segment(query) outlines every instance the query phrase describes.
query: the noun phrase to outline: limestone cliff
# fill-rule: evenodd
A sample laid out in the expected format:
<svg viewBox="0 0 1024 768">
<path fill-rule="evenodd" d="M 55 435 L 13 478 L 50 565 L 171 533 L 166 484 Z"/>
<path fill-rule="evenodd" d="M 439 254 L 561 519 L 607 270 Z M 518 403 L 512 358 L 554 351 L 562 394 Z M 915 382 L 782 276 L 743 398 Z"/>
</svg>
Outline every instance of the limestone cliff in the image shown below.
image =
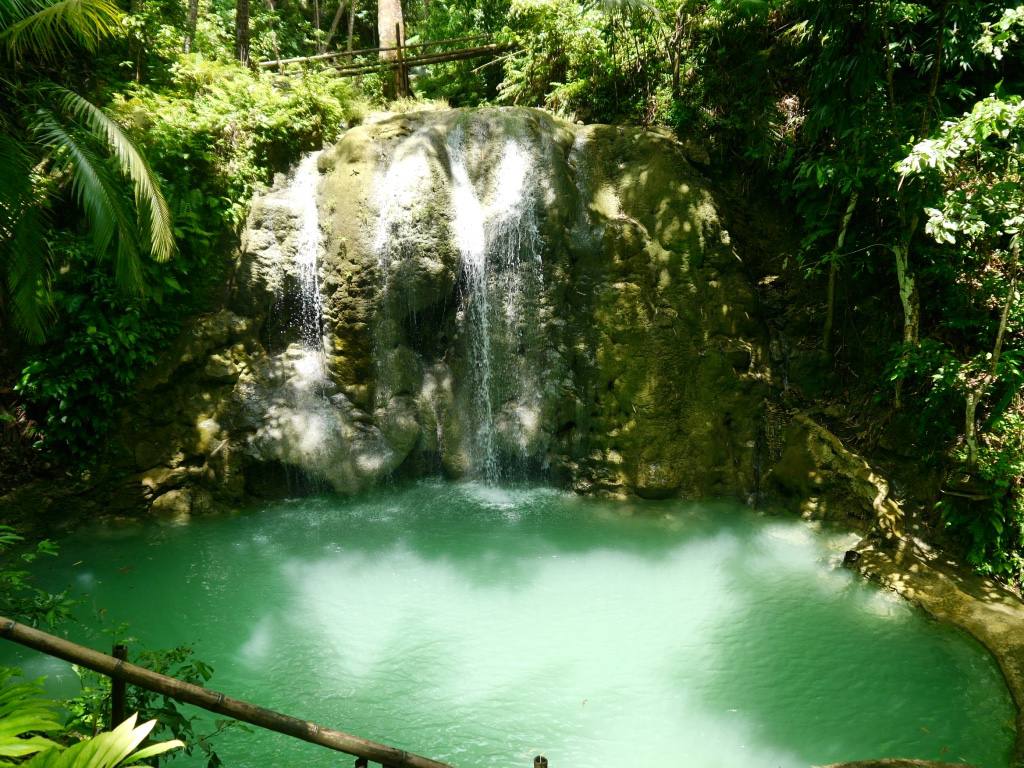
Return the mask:
<svg viewBox="0 0 1024 768">
<path fill-rule="evenodd" d="M 504 480 L 544 476 L 582 491 L 622 494 L 747 497 L 756 492 L 763 405 L 767 392 L 766 343 L 750 278 L 720 219 L 713 191 L 674 139 L 635 128 L 571 125 L 536 110 L 509 108 L 422 112 L 382 117 L 352 129 L 320 156 L 316 199 L 322 239 L 318 278 L 323 308 L 323 375 L 311 375 L 309 357 L 295 326 L 300 216 L 281 181 L 253 204 L 230 302 L 221 313 L 201 320 L 148 381 L 121 436 L 137 462 L 138 481 L 155 508 L 180 513 L 194 507 L 266 492 L 287 476 L 309 478 L 341 492 L 354 492 L 392 476 L 436 473 Z"/>
</svg>

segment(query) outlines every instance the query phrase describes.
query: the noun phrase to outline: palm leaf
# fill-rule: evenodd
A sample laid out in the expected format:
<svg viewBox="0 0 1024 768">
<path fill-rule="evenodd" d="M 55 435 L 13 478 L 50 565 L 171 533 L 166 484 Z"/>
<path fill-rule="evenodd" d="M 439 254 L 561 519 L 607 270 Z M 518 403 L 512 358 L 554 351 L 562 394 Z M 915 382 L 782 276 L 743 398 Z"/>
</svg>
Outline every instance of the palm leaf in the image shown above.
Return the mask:
<svg viewBox="0 0 1024 768">
<path fill-rule="evenodd" d="M 0 249 L 12 237 L 15 225 L 27 207 L 33 202 L 33 188 L 31 180 L 32 160 L 26 144 L 18 140 L 7 129 L 6 122 L 0 113 L 0 167 L 6 171 L 0 175 Z"/>
<path fill-rule="evenodd" d="M 57 707 L 55 703 L 42 698 L 42 688 L 39 681 L 12 684 L 8 682 L 13 674 L 13 670 L 0 668 L 0 724 L 0 765 L 12 765 L 16 763 L 5 758 L 21 758 L 57 748 L 58 744 L 38 734 L 59 730 L 62 726 L 57 716 Z"/>
<path fill-rule="evenodd" d="M 30 206 L 23 211 L 20 217 L 14 224 L 9 242 L 0 242 L 0 264 L 4 269 L 10 313 L 16 325 L 27 338 L 33 341 L 42 341 L 45 336 L 43 321 L 49 309 L 47 280 L 50 256 L 45 235 L 44 218 L 38 206 Z"/>
<path fill-rule="evenodd" d="M 183 742 L 176 740 L 171 741 L 156 743 L 139 750 L 130 756 L 122 765 L 127 766 L 136 765 L 142 761 L 165 753 L 173 749 L 179 748 L 184 746 Z"/>
<path fill-rule="evenodd" d="M 91 225 L 97 252 L 103 255 L 117 234 L 117 255 L 114 272 L 117 282 L 124 289 L 140 293 L 142 289 L 140 254 L 137 246 L 138 228 L 135 219 L 121 195 L 118 181 L 102 158 L 89 145 L 88 141 L 60 122 L 57 115 L 42 107 L 36 114 L 34 132 L 42 143 L 59 155 L 64 155 L 71 172 L 72 190 L 76 200 L 86 213 Z"/>
<path fill-rule="evenodd" d="M 137 715 L 133 715 L 111 732 L 105 732 L 60 751 L 55 749 L 42 752 L 23 764 L 24 768 L 117 768 L 136 764 L 141 760 L 184 746 L 180 740 L 168 741 L 135 751 L 148 735 L 157 721 L 153 720 L 136 726 Z"/>
<path fill-rule="evenodd" d="M 82 121 L 93 134 L 103 141 L 117 161 L 120 169 L 132 182 L 136 204 L 144 218 L 148 220 L 147 233 L 151 252 L 158 261 L 165 261 L 173 255 L 174 245 L 172 222 L 169 208 L 160 190 L 154 174 L 145 158 L 117 123 L 96 106 L 72 91 L 56 86 L 47 89 L 60 99 L 62 108 Z"/>
<path fill-rule="evenodd" d="M 33 181 L 34 168 L 39 159 L 31 152 L 32 144 L 19 139 L 19 135 L 13 130 L 8 116 L 0 112 L 0 192 L 0 283 L 6 283 L 7 291 L 0 290 L 0 298 L 16 327 L 29 339 L 40 342 L 43 337 L 43 320 L 47 306 L 45 280 L 48 273 L 49 253 L 45 236 L 46 212 L 39 204 L 41 200 Z"/>
<path fill-rule="evenodd" d="M 96 251 L 101 254 L 105 253 L 117 231 L 116 212 L 116 202 L 102 164 L 79 137 L 75 136 L 73 130 L 60 122 L 54 113 L 46 109 L 39 109 L 32 124 L 33 131 L 42 144 L 52 151 L 59 165 L 63 158 L 70 167 L 73 192 L 77 201 L 85 211 L 90 222 Z"/>
<path fill-rule="evenodd" d="M 9 59 L 20 60 L 28 56 L 44 59 L 55 59 L 66 53 L 77 44 L 93 51 L 102 40 L 115 34 L 120 27 L 122 15 L 116 4 L 108 0 L 7 0 L 8 12 L 0 21 L 0 49 Z"/>
</svg>

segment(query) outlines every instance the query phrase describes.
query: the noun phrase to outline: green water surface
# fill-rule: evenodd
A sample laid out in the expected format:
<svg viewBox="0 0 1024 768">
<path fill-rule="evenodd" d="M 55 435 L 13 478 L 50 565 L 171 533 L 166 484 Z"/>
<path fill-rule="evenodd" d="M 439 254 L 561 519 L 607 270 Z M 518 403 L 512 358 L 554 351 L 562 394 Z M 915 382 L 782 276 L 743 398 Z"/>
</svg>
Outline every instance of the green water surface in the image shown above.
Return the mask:
<svg viewBox="0 0 1024 768">
<path fill-rule="evenodd" d="M 211 686 L 230 695 L 469 768 L 528 768 L 535 754 L 546 754 L 553 768 L 605 768 L 609 766 L 786 767 L 887 756 L 971 762 L 983 768 L 1007 767 L 1012 743 L 1013 705 L 993 660 L 973 641 L 837 567 L 848 538 L 815 530 L 805 523 L 725 505 L 599 502 L 544 489 L 504 489 L 428 482 L 353 499 L 304 499 L 181 526 L 82 531 L 62 543 L 62 554 L 43 576 L 49 585 L 69 584 L 112 625 L 127 621 L 138 641 L 153 648 L 188 643 L 216 670 Z M 222 735 L 217 749 L 228 768 L 351 765 L 351 759 L 274 734 L 258 732 Z M 28 674 L 49 673 L 58 683 L 71 677 L 66 667 L 25 651 L 17 659 Z M 76 637 L 99 647 L 102 637 L 81 627 Z M 202 765 L 198 755 L 174 764 Z"/>
</svg>

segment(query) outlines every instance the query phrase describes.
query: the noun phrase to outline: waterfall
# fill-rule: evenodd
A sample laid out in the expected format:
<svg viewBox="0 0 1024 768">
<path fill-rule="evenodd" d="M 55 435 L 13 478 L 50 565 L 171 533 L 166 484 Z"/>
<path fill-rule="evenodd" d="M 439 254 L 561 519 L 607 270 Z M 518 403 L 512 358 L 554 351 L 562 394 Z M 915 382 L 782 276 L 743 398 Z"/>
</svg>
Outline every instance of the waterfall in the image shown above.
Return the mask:
<svg viewBox="0 0 1024 768">
<path fill-rule="evenodd" d="M 401 257 L 403 226 L 407 225 L 416 205 L 424 195 L 430 195 L 431 170 L 421 137 L 415 135 L 396 149 L 384 174 L 378 177 L 374 190 L 374 196 L 378 211 L 377 224 L 373 242 L 373 246 L 386 292 L 389 273 L 393 260 Z"/>
<path fill-rule="evenodd" d="M 523 143 L 514 138 L 505 139 L 497 165 L 486 177 L 491 184 L 474 185 L 469 169 L 475 149 L 486 158 L 487 136 L 478 145 L 459 127 L 450 132 L 447 145 L 451 169 L 453 229 L 463 277 L 462 307 L 467 345 L 472 410 L 471 454 L 476 474 L 490 483 L 507 478 L 514 453 L 525 456 L 526 438 L 523 431 L 537 428 L 538 374 L 517 363 L 530 315 L 528 298 L 531 281 L 539 279 L 540 247 L 535 203 L 530 192 L 536 183 L 534 158 Z"/>
<path fill-rule="evenodd" d="M 313 152 L 303 158 L 285 188 L 282 198 L 295 218 L 296 224 L 294 247 L 295 252 L 294 261 L 299 297 L 298 308 L 294 319 L 305 354 L 296 361 L 296 373 L 310 381 L 323 378 L 326 370 L 323 330 L 323 306 L 318 273 L 322 244 L 317 197 L 317 189 L 320 178 L 317 162 L 321 152 Z"/>
<path fill-rule="evenodd" d="M 456 244 L 460 254 L 462 273 L 465 281 L 464 310 L 469 328 L 468 341 L 474 422 L 472 439 L 477 471 L 488 481 L 497 481 L 499 474 L 499 465 L 495 443 L 493 408 L 491 394 L 491 338 L 489 329 L 490 309 L 487 268 L 487 238 L 484 207 L 471 183 L 466 165 L 464 136 L 462 130 L 457 129 L 449 136 L 449 151 L 452 179 L 453 226 Z"/>
<path fill-rule="evenodd" d="M 280 457 L 285 459 L 286 466 L 299 466 L 305 471 L 305 477 L 289 477 L 289 484 L 304 485 L 312 482 L 316 488 L 323 481 L 333 422 L 323 329 L 323 302 L 320 289 L 319 266 L 323 249 L 317 198 L 319 181 L 318 158 L 321 152 L 313 152 L 303 157 L 276 197 L 276 201 L 289 222 L 287 239 L 291 260 L 288 270 L 291 295 L 281 297 L 277 311 L 288 313 L 280 319 L 295 332 L 289 336 L 294 340 L 275 358 L 276 372 L 270 375 L 281 378 L 275 397 L 267 409 L 267 424 L 275 439 L 280 441 Z"/>
</svg>

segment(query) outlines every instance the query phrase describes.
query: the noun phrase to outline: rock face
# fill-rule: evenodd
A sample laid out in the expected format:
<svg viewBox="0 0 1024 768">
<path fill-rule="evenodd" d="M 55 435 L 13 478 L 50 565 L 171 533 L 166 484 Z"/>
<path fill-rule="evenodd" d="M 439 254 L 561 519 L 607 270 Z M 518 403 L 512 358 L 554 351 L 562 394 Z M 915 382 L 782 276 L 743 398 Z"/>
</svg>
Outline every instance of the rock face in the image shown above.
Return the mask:
<svg viewBox="0 0 1024 768">
<path fill-rule="evenodd" d="M 793 416 L 783 437 L 781 454 L 767 475 L 765 485 L 770 496 L 776 490 L 780 499 L 797 503 L 802 516 L 809 519 L 830 519 L 870 531 L 873 538 L 893 544 L 903 538 L 905 526 L 903 511 L 893 496 L 887 479 L 861 456 L 848 449 L 837 436 L 802 412 Z"/>
<path fill-rule="evenodd" d="M 316 206 L 320 227 L 319 277 L 323 348 L 313 349 L 296 328 L 305 211 L 284 179 L 253 204 L 229 308 L 198 323 L 151 379 L 122 437 L 135 456 L 145 496 L 159 509 L 180 517 L 187 505 L 267 493 L 286 477 L 303 477 L 345 493 L 361 490 L 389 476 L 437 473 L 499 481 L 543 475 L 581 491 L 648 496 L 747 496 L 757 490 L 762 407 L 767 391 L 763 335 L 751 281 L 720 220 L 712 191 L 673 139 L 638 129 L 570 125 L 539 111 L 513 108 L 412 113 L 384 118 L 353 128 L 319 158 L 320 182 L 304 204 Z"/>
</svg>

